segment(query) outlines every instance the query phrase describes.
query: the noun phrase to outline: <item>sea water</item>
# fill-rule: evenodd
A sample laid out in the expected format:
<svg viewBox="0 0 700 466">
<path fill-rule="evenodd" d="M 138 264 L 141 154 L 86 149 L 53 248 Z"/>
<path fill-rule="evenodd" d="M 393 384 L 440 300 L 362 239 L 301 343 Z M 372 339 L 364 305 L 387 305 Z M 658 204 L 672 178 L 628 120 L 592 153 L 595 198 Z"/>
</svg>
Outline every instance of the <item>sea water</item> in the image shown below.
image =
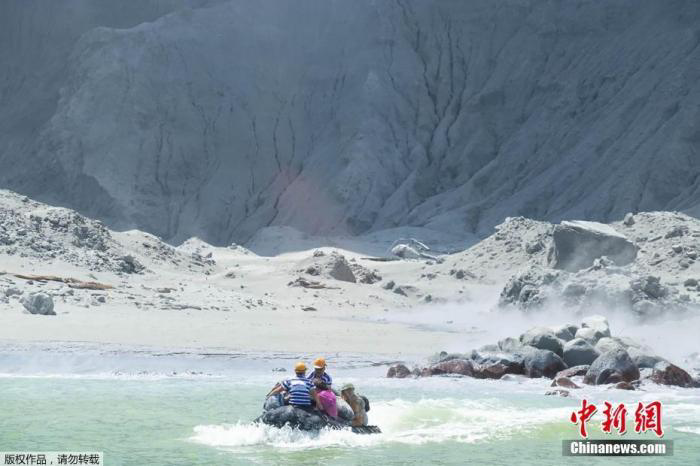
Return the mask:
<svg viewBox="0 0 700 466">
<path fill-rule="evenodd" d="M 102 451 L 107 465 L 351 464 L 484 464 L 488 465 L 605 464 L 700 464 L 700 390 L 650 386 L 641 391 L 620 391 L 599 387 L 573 390 L 570 398 L 544 396 L 550 381 L 545 379 L 497 381 L 452 377 L 395 380 L 385 378 L 388 358 L 357 355 L 329 357 L 329 370 L 336 385 L 351 382 L 371 400 L 370 423 L 381 427 L 383 434 L 360 435 L 347 431 L 303 432 L 258 425 L 251 422 L 260 414 L 264 395 L 279 380 L 290 375 L 289 369 L 296 359 L 310 359 L 313 355 L 129 351 L 62 348 L 0 349 L 0 451 Z M 582 397 L 601 406 L 604 400 L 628 403 L 628 432 L 624 437 L 600 433 L 600 414 L 588 425 L 593 438 L 656 438 L 632 432 L 636 402 L 663 401 L 664 439 L 674 440 L 674 456 L 661 458 L 563 458 L 562 440 L 578 439 L 577 427 L 568 420 L 572 411 L 579 409 Z"/>
</svg>

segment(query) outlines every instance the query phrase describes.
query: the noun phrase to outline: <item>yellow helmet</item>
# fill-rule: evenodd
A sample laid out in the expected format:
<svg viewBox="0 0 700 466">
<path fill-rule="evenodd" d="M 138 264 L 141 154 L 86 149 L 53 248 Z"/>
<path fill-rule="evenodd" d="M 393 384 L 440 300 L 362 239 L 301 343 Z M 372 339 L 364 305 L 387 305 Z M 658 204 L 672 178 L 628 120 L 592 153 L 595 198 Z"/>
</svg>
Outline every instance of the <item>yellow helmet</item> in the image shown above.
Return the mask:
<svg viewBox="0 0 700 466">
<path fill-rule="evenodd" d="M 307 369 L 307 367 L 305 363 L 303 362 L 297 362 L 295 366 L 295 372 L 305 372 Z"/>
<path fill-rule="evenodd" d="M 326 367 L 326 363 L 324 358 L 318 358 L 313 362 L 314 368 L 319 369 L 324 368 Z"/>
</svg>

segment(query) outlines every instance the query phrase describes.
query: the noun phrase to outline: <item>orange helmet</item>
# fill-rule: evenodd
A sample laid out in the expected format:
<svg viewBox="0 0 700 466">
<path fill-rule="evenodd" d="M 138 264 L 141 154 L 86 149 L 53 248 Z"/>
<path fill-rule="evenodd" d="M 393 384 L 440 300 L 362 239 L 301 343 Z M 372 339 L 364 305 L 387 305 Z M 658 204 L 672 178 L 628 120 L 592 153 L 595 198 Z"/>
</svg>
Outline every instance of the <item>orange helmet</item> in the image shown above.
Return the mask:
<svg viewBox="0 0 700 466">
<path fill-rule="evenodd" d="M 307 368 L 306 364 L 303 362 L 297 362 L 295 366 L 295 372 L 299 373 L 300 372 L 306 372 Z"/>
<path fill-rule="evenodd" d="M 313 365 L 315 369 L 319 369 L 324 368 L 326 367 L 326 363 L 324 358 L 318 358 L 314 361 Z"/>
</svg>

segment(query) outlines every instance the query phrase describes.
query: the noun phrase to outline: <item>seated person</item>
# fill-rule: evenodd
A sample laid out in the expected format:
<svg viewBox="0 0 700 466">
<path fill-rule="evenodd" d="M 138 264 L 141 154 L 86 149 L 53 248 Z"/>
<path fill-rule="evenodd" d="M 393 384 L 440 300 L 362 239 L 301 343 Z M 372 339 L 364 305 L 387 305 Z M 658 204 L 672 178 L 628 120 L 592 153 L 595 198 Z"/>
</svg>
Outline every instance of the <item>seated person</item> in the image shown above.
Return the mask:
<svg viewBox="0 0 700 466">
<path fill-rule="evenodd" d="M 338 417 L 338 412 L 335 393 L 320 379 L 314 379 L 316 408 L 325 413 L 334 419 Z"/>
<path fill-rule="evenodd" d="M 314 362 L 314 370 L 309 374 L 308 379 L 313 382 L 315 380 L 320 380 L 327 385 L 330 390 L 332 386 L 332 379 L 330 375 L 326 371 L 326 363 L 324 358 L 317 358 Z"/>
<path fill-rule="evenodd" d="M 363 398 L 355 393 L 355 387 L 351 384 L 345 384 L 341 390 L 341 396 L 349 405 L 353 411 L 354 416 L 350 424 L 354 427 L 359 426 L 366 426 L 368 423 L 368 418 L 366 412 L 365 402 Z"/>
<path fill-rule="evenodd" d="M 306 365 L 302 362 L 295 364 L 295 371 L 296 377 L 283 381 L 267 395 L 270 396 L 283 392 L 287 393 L 285 400 L 287 404 L 304 409 L 311 409 L 315 395 L 315 390 L 312 383 L 306 378 Z"/>
</svg>

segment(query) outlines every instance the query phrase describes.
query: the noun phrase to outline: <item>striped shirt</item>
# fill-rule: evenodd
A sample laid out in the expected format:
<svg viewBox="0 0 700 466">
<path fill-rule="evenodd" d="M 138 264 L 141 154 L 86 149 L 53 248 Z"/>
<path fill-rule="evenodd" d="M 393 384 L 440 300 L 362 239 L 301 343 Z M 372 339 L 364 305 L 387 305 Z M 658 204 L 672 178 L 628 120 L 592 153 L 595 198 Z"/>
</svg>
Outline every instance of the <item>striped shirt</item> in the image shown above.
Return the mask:
<svg viewBox="0 0 700 466">
<path fill-rule="evenodd" d="M 330 375 L 326 372 L 324 370 L 324 372 L 320 377 L 321 381 L 323 382 L 330 388 L 332 384 L 332 379 Z M 307 377 L 308 380 L 312 383 L 313 383 L 314 379 L 320 378 L 316 375 L 315 371 L 312 371 Z"/>
<path fill-rule="evenodd" d="M 280 385 L 290 394 L 289 404 L 296 406 L 310 406 L 312 403 L 311 393 L 310 392 L 313 387 L 313 383 L 306 378 L 297 376 L 297 377 L 283 381 Z"/>
</svg>

